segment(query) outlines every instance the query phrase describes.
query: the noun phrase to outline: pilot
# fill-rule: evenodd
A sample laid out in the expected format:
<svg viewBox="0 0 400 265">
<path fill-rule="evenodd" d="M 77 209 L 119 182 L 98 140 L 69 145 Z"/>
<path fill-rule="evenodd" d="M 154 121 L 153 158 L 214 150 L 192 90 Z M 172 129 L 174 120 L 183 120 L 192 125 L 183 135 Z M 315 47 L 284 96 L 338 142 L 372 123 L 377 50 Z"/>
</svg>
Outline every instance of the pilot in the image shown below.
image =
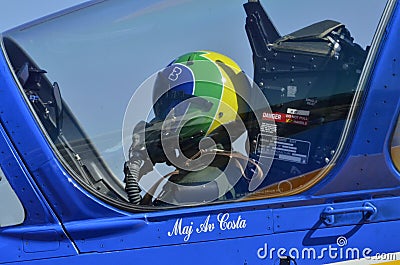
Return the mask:
<svg viewBox="0 0 400 265">
<path fill-rule="evenodd" d="M 273 185 L 286 181 L 291 192 L 294 183 L 300 187 L 334 160 L 361 71 L 367 52 L 356 44 L 343 24 L 333 21 L 323 21 L 278 39 L 268 46 L 266 58 L 259 58 L 253 54 L 256 85 L 248 79 L 241 69 L 231 58 L 215 52 L 205 51 L 190 52 L 177 58 L 156 75 L 153 91 L 153 111 L 155 116 L 151 121 L 138 123 L 133 132 L 129 158 L 124 167 L 126 186 L 129 201 L 135 204 L 192 204 L 240 198 L 262 188 L 274 190 Z M 176 170 L 163 177 L 142 197 L 138 183 L 141 177 L 151 171 L 158 162 L 173 166 Z M 243 150 L 236 150 L 231 146 L 246 137 Z M 323 29 L 321 34 L 308 35 L 311 28 L 318 33 Z M 162 185 L 161 193 L 154 198 L 155 191 Z"/>
<path fill-rule="evenodd" d="M 259 178 L 262 174 L 262 169 L 258 167 L 258 162 L 247 157 L 248 148 L 243 148 L 242 152 L 234 151 L 232 145 L 235 141 L 257 123 L 250 109 L 249 92 L 252 88 L 246 76 L 237 64 L 230 58 L 219 53 L 208 51 L 197 51 L 185 54 L 177 58 L 164 69 L 157 74 L 153 92 L 153 109 L 155 116 L 150 122 L 141 122 L 135 126 L 132 138 L 132 145 L 129 152 L 129 161 L 125 163 L 126 189 L 130 202 L 137 204 L 152 204 L 156 203 L 181 204 L 187 204 L 229 199 L 234 199 L 247 191 L 249 183 L 255 174 Z M 143 198 L 139 195 L 140 191 L 138 184 L 139 179 L 154 168 L 155 163 L 165 163 L 177 169 L 173 172 L 164 177 L 168 180 L 157 199 L 153 198 L 153 194 L 160 183 L 155 184 Z M 247 165 L 252 165 L 252 174 L 246 174 Z"/>
</svg>

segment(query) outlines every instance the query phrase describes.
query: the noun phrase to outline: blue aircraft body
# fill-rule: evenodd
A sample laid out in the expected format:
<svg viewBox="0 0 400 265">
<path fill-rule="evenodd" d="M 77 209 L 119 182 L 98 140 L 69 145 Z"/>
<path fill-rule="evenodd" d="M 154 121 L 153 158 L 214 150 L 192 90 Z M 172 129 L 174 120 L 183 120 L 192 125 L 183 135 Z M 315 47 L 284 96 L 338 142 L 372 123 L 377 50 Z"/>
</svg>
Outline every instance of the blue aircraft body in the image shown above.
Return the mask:
<svg viewBox="0 0 400 265">
<path fill-rule="evenodd" d="M 397 264 L 400 259 L 400 79 L 400 6 L 398 0 L 354 1 L 271 0 L 197 1 L 173 0 L 119 1 L 93 0 L 1 33 L 0 73 L 0 264 L 347 264 Z"/>
</svg>

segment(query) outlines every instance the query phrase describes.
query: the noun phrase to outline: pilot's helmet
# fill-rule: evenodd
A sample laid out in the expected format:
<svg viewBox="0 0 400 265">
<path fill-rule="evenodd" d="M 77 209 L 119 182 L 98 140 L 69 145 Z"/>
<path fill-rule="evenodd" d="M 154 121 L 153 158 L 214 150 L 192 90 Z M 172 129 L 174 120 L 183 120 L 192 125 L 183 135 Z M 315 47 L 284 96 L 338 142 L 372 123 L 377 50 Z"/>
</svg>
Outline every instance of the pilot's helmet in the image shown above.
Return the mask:
<svg viewBox="0 0 400 265">
<path fill-rule="evenodd" d="M 246 104 L 242 98 L 245 98 L 249 90 L 249 83 L 245 75 L 238 65 L 230 58 L 219 53 L 208 51 L 198 51 L 185 54 L 175 59 L 164 69 L 158 73 L 153 92 L 153 108 L 156 120 L 162 121 L 166 121 L 163 130 L 168 131 L 175 131 L 179 130 L 179 136 L 183 139 L 194 136 L 207 136 L 222 125 L 233 122 L 246 113 Z"/>
</svg>

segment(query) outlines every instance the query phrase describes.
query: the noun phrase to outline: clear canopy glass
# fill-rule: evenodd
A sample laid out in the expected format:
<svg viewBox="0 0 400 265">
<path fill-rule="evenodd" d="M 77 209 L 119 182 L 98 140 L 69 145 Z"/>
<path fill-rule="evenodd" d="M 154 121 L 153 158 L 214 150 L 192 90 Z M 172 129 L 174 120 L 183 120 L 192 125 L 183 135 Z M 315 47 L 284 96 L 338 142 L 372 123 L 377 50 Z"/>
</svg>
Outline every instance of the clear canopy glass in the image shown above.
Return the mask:
<svg viewBox="0 0 400 265">
<path fill-rule="evenodd" d="M 142 140 L 147 156 L 141 159 L 139 183 L 141 204 L 160 205 L 201 203 L 287 195 L 291 192 L 301 192 L 301 187 L 317 177 L 318 173 L 331 166 L 345 126 L 366 56 L 385 4 L 382 0 L 334 1 L 309 0 L 299 1 L 280 0 L 260 1 L 277 32 L 269 32 L 269 40 L 263 43 L 257 32 L 268 31 L 254 1 L 250 1 L 245 11 L 242 0 L 218 1 L 163 0 L 119 1 L 92 1 L 77 7 L 38 20 L 3 33 L 3 46 L 20 85 L 60 158 L 73 176 L 94 193 L 101 192 L 120 202 L 131 200 L 124 182 L 127 178 L 126 163 L 140 152 L 130 151 L 133 142 Z M 160 80 L 160 73 L 165 73 L 166 85 L 163 91 L 173 91 L 161 100 L 166 113 L 162 118 L 154 108 L 156 101 L 154 91 Z M 166 127 L 174 119 L 181 123 L 175 146 L 168 142 L 160 150 L 155 143 L 173 130 Z M 168 153 L 187 158 L 182 164 L 204 155 L 213 157 L 191 169 L 175 163 Z M 183 126 L 191 121 L 202 123 L 198 115 L 206 116 L 215 123 L 204 129 L 190 130 Z M 198 89 L 189 92 L 172 82 L 181 77 L 185 69 L 193 75 L 180 83 L 190 84 Z M 135 135 L 133 130 L 141 121 L 145 121 L 141 132 Z M 209 92 L 217 86 L 223 91 L 217 96 Z M 233 168 L 230 172 L 224 158 L 229 158 Z M 159 133 L 155 139 L 141 134 Z M 212 66 L 221 76 L 213 78 Z M 230 111 L 236 113 L 230 118 L 225 118 Z M 231 110 L 221 110 L 223 103 Z M 246 108 L 239 107 L 242 99 Z M 224 144 L 227 137 L 232 144 Z M 239 105 L 229 105 L 232 100 Z M 186 116 L 194 112 L 198 116 Z M 242 83 L 237 85 L 239 75 Z M 203 142 L 211 138 L 211 143 Z"/>
</svg>

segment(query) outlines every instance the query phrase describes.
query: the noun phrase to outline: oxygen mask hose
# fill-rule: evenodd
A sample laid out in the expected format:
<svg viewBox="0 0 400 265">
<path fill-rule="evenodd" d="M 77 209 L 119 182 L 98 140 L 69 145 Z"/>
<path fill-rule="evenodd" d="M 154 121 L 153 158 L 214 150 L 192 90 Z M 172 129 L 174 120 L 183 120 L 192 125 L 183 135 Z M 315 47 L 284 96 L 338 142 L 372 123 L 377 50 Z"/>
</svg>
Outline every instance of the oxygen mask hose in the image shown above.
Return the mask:
<svg viewBox="0 0 400 265">
<path fill-rule="evenodd" d="M 139 186 L 139 182 L 141 173 L 141 168 L 145 161 L 146 154 L 145 141 L 145 137 L 144 135 L 146 123 L 144 121 L 140 121 L 135 127 L 133 131 L 132 138 L 132 144 L 129 150 L 129 160 L 124 164 L 125 184 L 126 182 L 125 190 L 127 194 L 129 202 L 138 206 L 141 202 L 142 198 L 140 194 L 141 190 Z"/>
<path fill-rule="evenodd" d="M 141 190 L 138 183 L 139 182 L 139 178 L 140 168 L 142 164 L 143 161 L 139 159 L 130 159 L 129 161 L 125 162 L 124 166 L 125 182 L 126 183 L 125 190 L 128 196 L 128 198 L 129 202 L 136 205 L 140 204 L 141 200 L 142 199 L 140 194 Z"/>
</svg>

